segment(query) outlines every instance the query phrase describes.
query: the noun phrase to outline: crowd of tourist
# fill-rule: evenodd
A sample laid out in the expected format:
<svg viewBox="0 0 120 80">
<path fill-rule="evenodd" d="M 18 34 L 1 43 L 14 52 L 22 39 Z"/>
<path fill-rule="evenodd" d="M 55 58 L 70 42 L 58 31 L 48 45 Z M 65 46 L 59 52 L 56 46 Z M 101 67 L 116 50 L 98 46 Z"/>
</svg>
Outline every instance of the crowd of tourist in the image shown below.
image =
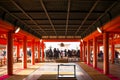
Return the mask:
<svg viewBox="0 0 120 80">
<path fill-rule="evenodd" d="M 67 49 L 61 50 L 58 48 L 52 48 L 54 49 L 50 48 L 46 50 L 45 49 L 44 55 L 45 53 L 45 57 L 44 58 L 51 60 L 52 59 L 56 59 L 69 58 L 80 58 L 80 50 L 71 49 Z M 117 63 L 119 63 L 120 55 L 119 51 L 115 50 L 114 57 L 114 61 Z M 100 50 L 100 52 L 98 54 L 98 61 L 103 61 L 103 56 L 104 54 L 102 50 Z M 2 50 L 1 54 L 0 52 L 0 56 L 1 60 L 5 55 L 6 57 L 6 50 Z M 31 56 L 31 49 L 27 50 L 27 54 L 30 58 Z M 91 61 L 93 61 L 93 52 L 91 52 L 91 56 L 90 57 Z M 22 57 L 23 53 L 24 52 L 20 52 L 20 56 Z M 36 52 L 35 54 L 37 54 Z"/>
<path fill-rule="evenodd" d="M 58 59 L 66 57 L 70 58 L 73 57 L 80 57 L 80 50 L 73 50 L 75 49 L 68 50 L 70 49 L 66 50 L 68 49 L 62 50 L 57 49 L 59 48 L 54 48 L 52 51 L 51 47 L 49 50 L 48 48 L 45 52 L 46 58 L 49 59 Z"/>
<path fill-rule="evenodd" d="M 114 61 L 118 63 L 119 57 L 120 59 L 120 55 L 119 51 L 115 50 L 114 57 Z M 103 61 L 103 56 L 104 54 L 102 50 L 100 50 L 98 54 L 98 61 Z M 91 61 L 93 61 L 93 54 L 92 52 L 90 57 Z M 109 56 L 110 59 L 112 58 L 110 56 L 112 56 L 112 52 Z"/>
</svg>

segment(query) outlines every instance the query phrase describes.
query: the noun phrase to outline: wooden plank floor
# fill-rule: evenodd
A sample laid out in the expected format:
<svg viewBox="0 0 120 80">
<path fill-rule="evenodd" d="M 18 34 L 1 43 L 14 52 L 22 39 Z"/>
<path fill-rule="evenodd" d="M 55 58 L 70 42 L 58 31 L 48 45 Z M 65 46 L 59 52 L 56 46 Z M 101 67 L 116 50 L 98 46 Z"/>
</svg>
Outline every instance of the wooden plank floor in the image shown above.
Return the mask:
<svg viewBox="0 0 120 80">
<path fill-rule="evenodd" d="M 115 78 L 117 79 L 115 80 L 120 80 L 120 64 L 110 64 L 112 63 L 109 64 L 110 68 L 109 66 L 110 74 Z M 98 69 L 99 67 L 102 71 L 103 69 L 103 62 L 98 62 Z"/>
<path fill-rule="evenodd" d="M 25 80 L 34 80 L 32 79 L 37 80 L 37 79 L 39 80 L 91 80 L 93 79 L 80 67 L 76 64 L 74 63 L 61 63 L 64 64 L 70 65 L 73 64 L 71 65 L 75 64 L 76 66 L 76 79 L 72 78 L 74 79 L 70 78 L 72 79 L 68 78 L 63 78 L 61 79 L 57 77 L 58 64 L 62 64 L 60 63 L 44 63 L 44 65 L 40 67 L 40 68 L 35 71 L 33 72 L 35 73 L 33 73 L 24 79 Z M 40 77 L 39 75 L 39 79 L 38 79 L 38 74 L 39 73 Z"/>
<path fill-rule="evenodd" d="M 86 64 L 81 62 L 77 63 L 91 76 L 93 80 L 112 80 L 103 74 L 94 69 Z"/>
<path fill-rule="evenodd" d="M 22 64 L 20 63 L 15 63 L 14 66 L 14 75 L 9 77 L 9 78 L 5 80 L 17 80 L 15 79 L 20 80 L 34 80 L 32 79 L 36 80 L 42 75 L 55 75 L 56 77 L 57 71 L 56 72 L 57 68 L 56 66 L 61 63 L 55 63 L 51 62 L 53 63 L 36 63 L 36 64 L 32 66 L 29 64 L 28 63 L 28 68 L 26 69 L 22 69 Z M 91 67 L 81 62 L 80 61 L 77 65 L 76 63 L 77 67 L 77 73 L 76 71 L 77 75 L 76 73 L 77 80 L 111 80 L 111 79 L 102 74 Z M 120 68 L 118 65 L 117 67 L 114 65 L 112 65 L 110 70 L 113 70 L 113 72 L 109 71 L 112 73 L 117 76 L 119 76 L 120 74 L 119 70 L 120 71 L 119 67 Z M 6 66 L 2 66 L 1 68 L 0 66 L 0 74 L 1 76 L 6 74 L 7 73 Z M 98 63 L 98 65 L 101 69 L 102 67 L 102 63 Z M 120 79 L 115 79 L 118 80 Z M 0 80 L 2 80 L 1 78 Z"/>
<path fill-rule="evenodd" d="M 57 75 L 57 65 L 62 63 L 40 63 L 38 64 L 37 64 L 33 66 L 28 66 L 28 68 L 26 69 L 21 70 L 17 69 L 19 70 L 16 72 L 14 72 L 14 75 L 9 77 L 10 78 L 5 79 L 8 80 L 17 80 L 15 79 L 20 80 L 36 80 L 40 77 L 41 78 L 41 75 Z M 92 79 L 81 67 L 77 66 L 77 70 L 76 75 L 77 78 L 76 79 L 79 80 L 92 80 Z M 18 63 L 18 64 L 14 64 L 14 67 L 16 65 L 18 69 L 18 67 L 20 67 L 21 64 Z M 62 79 L 57 79 L 57 78 L 55 79 L 60 80 Z M 76 80 L 74 79 L 72 79 L 72 80 Z M 40 79 L 43 80 L 44 80 L 44 79 Z M 1 75 L 1 71 L 0 73 Z M 50 76 L 49 79 L 50 80 Z M 47 80 L 46 78 L 45 80 Z"/>
<path fill-rule="evenodd" d="M 29 75 L 34 71 L 39 68 L 42 64 L 43 63 L 35 63 L 37 64 L 32 66 L 29 62 L 28 64 L 28 68 L 26 69 L 22 69 L 22 63 L 14 63 L 13 68 L 14 66 L 13 73 L 15 75 L 11 76 L 8 76 L 7 74 L 7 70 L 6 65 L 1 67 L 0 68 L 1 72 L 0 70 L 0 76 L 1 74 L 0 79 L 1 80 L 17 80 L 15 79 L 19 80 L 22 80 Z"/>
</svg>

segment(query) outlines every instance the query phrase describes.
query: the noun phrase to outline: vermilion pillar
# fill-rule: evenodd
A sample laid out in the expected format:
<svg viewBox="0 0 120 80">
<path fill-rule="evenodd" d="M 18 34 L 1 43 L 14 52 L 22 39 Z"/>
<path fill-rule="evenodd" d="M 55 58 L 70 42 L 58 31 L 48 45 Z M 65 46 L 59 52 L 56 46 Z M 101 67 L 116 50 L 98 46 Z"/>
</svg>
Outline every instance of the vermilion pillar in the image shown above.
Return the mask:
<svg viewBox="0 0 120 80">
<path fill-rule="evenodd" d="M 38 41 L 38 62 L 40 62 L 40 41 Z"/>
<path fill-rule="evenodd" d="M 101 44 L 97 43 L 97 56 L 100 51 L 100 45 Z"/>
<path fill-rule="evenodd" d="M 44 60 L 44 43 L 45 42 L 41 41 L 41 46 L 42 50 L 41 48 L 42 52 L 42 56 L 41 54 L 42 60 L 43 62 Z"/>
<path fill-rule="evenodd" d="M 85 42 L 83 42 L 83 43 L 84 55 L 83 54 L 84 58 L 84 62 L 86 62 L 86 50 L 85 45 L 86 47 Z"/>
<path fill-rule="evenodd" d="M 96 68 L 97 66 L 97 44 L 96 46 L 97 42 L 95 36 L 93 39 L 93 67 Z"/>
<path fill-rule="evenodd" d="M 17 58 L 17 62 L 20 56 L 20 46 L 18 42 L 17 47 L 17 56 L 16 54 Z"/>
<path fill-rule="evenodd" d="M 111 63 L 113 64 L 114 63 L 115 53 L 115 47 L 113 42 L 113 38 L 112 37 L 111 49 Z"/>
<path fill-rule="evenodd" d="M 90 43 L 88 39 L 87 44 L 87 64 L 90 64 Z"/>
<path fill-rule="evenodd" d="M 113 65 L 114 62 L 115 50 L 113 42 L 111 45 L 111 62 Z"/>
<path fill-rule="evenodd" d="M 13 75 L 13 35 L 12 31 L 9 31 L 7 34 L 7 74 L 9 75 Z"/>
<path fill-rule="evenodd" d="M 32 43 L 32 52 L 31 59 L 32 57 L 31 61 L 31 64 L 34 65 L 35 63 L 35 40 L 33 38 Z"/>
<path fill-rule="evenodd" d="M 82 51 L 83 44 L 84 43 L 80 42 L 80 60 L 83 61 L 83 49 Z"/>
<path fill-rule="evenodd" d="M 103 32 L 103 41 L 104 51 L 103 55 L 104 59 L 103 57 L 104 60 L 103 67 L 104 74 L 109 74 L 109 34 L 105 32 L 104 34 Z"/>
<path fill-rule="evenodd" d="M 23 62 L 23 67 L 24 69 L 27 68 L 27 38 L 28 37 L 24 36 L 23 41 L 23 59 L 22 64 Z"/>
<path fill-rule="evenodd" d="M 85 46 L 83 42 L 83 60 L 85 63 Z"/>
</svg>

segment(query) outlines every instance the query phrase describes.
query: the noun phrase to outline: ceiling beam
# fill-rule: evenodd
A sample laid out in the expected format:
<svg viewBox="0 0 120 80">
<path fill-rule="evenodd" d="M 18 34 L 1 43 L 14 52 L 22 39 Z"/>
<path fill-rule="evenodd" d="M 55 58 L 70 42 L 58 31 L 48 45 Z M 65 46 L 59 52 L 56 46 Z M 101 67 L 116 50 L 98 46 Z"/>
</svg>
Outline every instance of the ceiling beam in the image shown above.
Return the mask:
<svg viewBox="0 0 120 80">
<path fill-rule="evenodd" d="M 65 36 L 67 36 L 68 25 L 69 19 L 70 7 L 70 0 L 68 0 L 68 5 L 67 16 L 66 23 Z"/>
<path fill-rule="evenodd" d="M 89 12 L 84 19 L 79 27 L 75 33 L 76 36 L 77 34 L 87 19 L 92 12 L 95 8 L 97 5 L 99 1 L 100 0 L 97 0 L 92 7 Z"/>
<path fill-rule="evenodd" d="M 82 35 L 86 33 L 84 32 L 86 32 L 97 22 L 108 12 L 109 12 L 110 9 L 114 7 L 117 3 L 117 1 L 115 1 L 112 5 L 105 10 L 105 12 L 100 15 L 97 19 L 98 20 L 96 20 L 85 30 L 82 34 Z"/>
<path fill-rule="evenodd" d="M 39 26 L 38 25 L 26 12 L 15 2 L 16 1 L 10 0 L 21 12 L 22 10 L 22 13 L 28 17 L 34 24 L 46 34 L 48 34 Z M 40 33 L 39 32 L 39 34 L 40 34 Z"/>
<path fill-rule="evenodd" d="M 59 30 L 63 30 L 64 32 L 64 29 L 62 28 L 60 29 L 56 29 L 56 31 Z M 45 29 L 47 28 L 43 29 L 47 31 L 51 30 L 53 29 Z M 74 29 L 67 29 L 71 31 L 73 30 L 77 30 L 73 28 Z M 36 30 L 41 30 L 39 29 L 33 29 Z"/>
<path fill-rule="evenodd" d="M 76 23 L 72 22 L 74 23 L 69 23 L 69 25 L 80 25 L 80 23 L 76 22 L 78 23 Z M 56 25 L 65 25 L 65 23 L 54 23 L 54 27 Z M 49 23 L 38 23 L 38 25 L 50 25 Z M 90 23 L 85 23 L 87 24 L 83 24 L 88 26 L 92 24 Z M 33 25 L 35 24 L 29 23 L 27 24 L 29 25 Z M 41 27 L 42 27 L 43 26 L 41 26 Z"/>
<path fill-rule="evenodd" d="M 60 34 L 66 35 L 62 33 L 66 32 L 64 31 L 57 31 L 59 33 L 60 32 Z M 51 30 L 45 32 L 52 33 L 54 32 Z M 67 31 L 69 32 L 76 32 L 74 31 Z M 72 34 L 73 33 L 71 33 L 71 34 Z"/>
<path fill-rule="evenodd" d="M 80 18 L 82 19 L 70 19 L 68 20 L 72 20 L 75 21 L 73 20 L 83 21 L 85 19 Z M 57 21 L 58 20 L 58 21 L 62 20 L 66 20 L 67 19 L 50 19 L 53 20 Z M 95 21 L 97 19 L 87 19 L 87 21 Z M 38 18 L 40 19 L 32 19 L 35 20 L 46 20 L 47 21 L 49 19 L 42 19 Z M 20 19 L 22 20 L 26 20 L 26 21 L 31 19 Z"/>
<path fill-rule="evenodd" d="M 50 23 L 56 36 L 57 36 L 57 34 L 54 26 L 51 20 L 46 8 L 42 0 L 39 0 L 45 12 L 46 16 L 47 16 Z"/>
<path fill-rule="evenodd" d="M 65 24 L 56 24 L 53 26 L 65 26 Z M 46 26 L 51 26 L 48 24 L 40 24 L 40 25 L 45 27 Z M 79 26 L 79 24 L 68 24 L 71 26 Z M 35 26 L 37 25 L 31 24 L 28 25 L 31 26 Z M 90 25 L 83 25 L 88 27 Z"/>
<path fill-rule="evenodd" d="M 46 11 L 50 14 L 66 14 L 66 11 Z M 86 14 L 90 12 L 88 11 L 70 11 L 70 14 L 74 14 L 77 13 L 77 14 L 81 13 L 85 13 Z M 24 11 L 27 13 L 37 13 L 44 14 L 44 11 L 36 11 L 30 10 L 32 11 Z M 20 11 L 10 11 L 10 13 L 13 13 L 18 14 L 23 12 Z M 91 13 L 100 13 L 100 14 L 105 12 L 103 11 L 94 11 Z"/>
</svg>

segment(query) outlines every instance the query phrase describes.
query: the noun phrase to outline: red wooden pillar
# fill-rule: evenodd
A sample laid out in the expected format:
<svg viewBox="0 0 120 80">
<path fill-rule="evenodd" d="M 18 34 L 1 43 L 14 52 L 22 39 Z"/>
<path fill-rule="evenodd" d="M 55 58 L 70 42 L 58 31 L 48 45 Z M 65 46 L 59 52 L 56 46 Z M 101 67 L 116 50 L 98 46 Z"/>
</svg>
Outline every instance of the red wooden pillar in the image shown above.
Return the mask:
<svg viewBox="0 0 120 80">
<path fill-rule="evenodd" d="M 32 43 L 32 53 L 31 58 L 32 56 L 31 60 L 31 64 L 34 65 L 35 63 L 35 40 L 33 38 Z"/>
<path fill-rule="evenodd" d="M 87 44 L 87 64 L 90 64 L 90 43 L 88 39 Z"/>
<path fill-rule="evenodd" d="M 41 41 L 41 46 L 42 50 L 41 48 L 42 52 L 42 56 L 41 54 L 42 60 L 43 62 L 44 60 L 44 43 L 45 42 Z"/>
<path fill-rule="evenodd" d="M 20 57 L 20 46 L 18 42 L 17 47 L 17 62 Z"/>
<path fill-rule="evenodd" d="M 96 46 L 97 42 L 95 36 L 93 39 L 93 67 L 96 68 L 97 68 L 97 44 Z"/>
<path fill-rule="evenodd" d="M 115 47 L 113 42 L 112 41 L 111 48 L 111 63 L 113 64 L 114 63 L 115 53 Z"/>
<path fill-rule="evenodd" d="M 101 44 L 97 43 L 97 56 L 100 51 L 100 45 Z"/>
<path fill-rule="evenodd" d="M 40 54 L 39 52 L 40 56 L 40 61 L 42 61 L 41 56 L 42 58 L 41 53 L 42 48 L 41 43 L 41 39 L 39 44 L 40 50 Z"/>
<path fill-rule="evenodd" d="M 38 41 L 38 62 L 40 62 L 40 41 Z"/>
<path fill-rule="evenodd" d="M 82 51 L 83 44 L 84 43 L 80 42 L 80 60 L 83 61 L 83 49 Z"/>
<path fill-rule="evenodd" d="M 112 33 L 112 37 L 111 48 L 111 63 L 113 64 L 114 63 L 115 53 L 115 46 L 113 42 L 113 35 Z"/>
<path fill-rule="evenodd" d="M 85 46 L 83 41 L 83 60 L 85 63 Z"/>
<path fill-rule="evenodd" d="M 13 35 L 12 31 L 9 31 L 7 34 L 7 74 L 9 75 L 13 75 Z"/>
<path fill-rule="evenodd" d="M 28 37 L 24 36 L 23 41 L 23 59 L 22 64 L 23 62 L 23 67 L 24 69 L 27 68 L 27 38 Z"/>
<path fill-rule="evenodd" d="M 85 47 L 86 45 L 84 41 L 83 43 L 84 55 L 83 54 L 84 58 L 84 62 L 86 62 L 86 48 Z"/>
<path fill-rule="evenodd" d="M 109 34 L 105 32 L 104 34 L 103 32 L 103 41 L 104 51 L 103 55 L 104 59 L 103 57 L 104 60 L 103 67 L 104 74 L 109 74 Z"/>
</svg>

